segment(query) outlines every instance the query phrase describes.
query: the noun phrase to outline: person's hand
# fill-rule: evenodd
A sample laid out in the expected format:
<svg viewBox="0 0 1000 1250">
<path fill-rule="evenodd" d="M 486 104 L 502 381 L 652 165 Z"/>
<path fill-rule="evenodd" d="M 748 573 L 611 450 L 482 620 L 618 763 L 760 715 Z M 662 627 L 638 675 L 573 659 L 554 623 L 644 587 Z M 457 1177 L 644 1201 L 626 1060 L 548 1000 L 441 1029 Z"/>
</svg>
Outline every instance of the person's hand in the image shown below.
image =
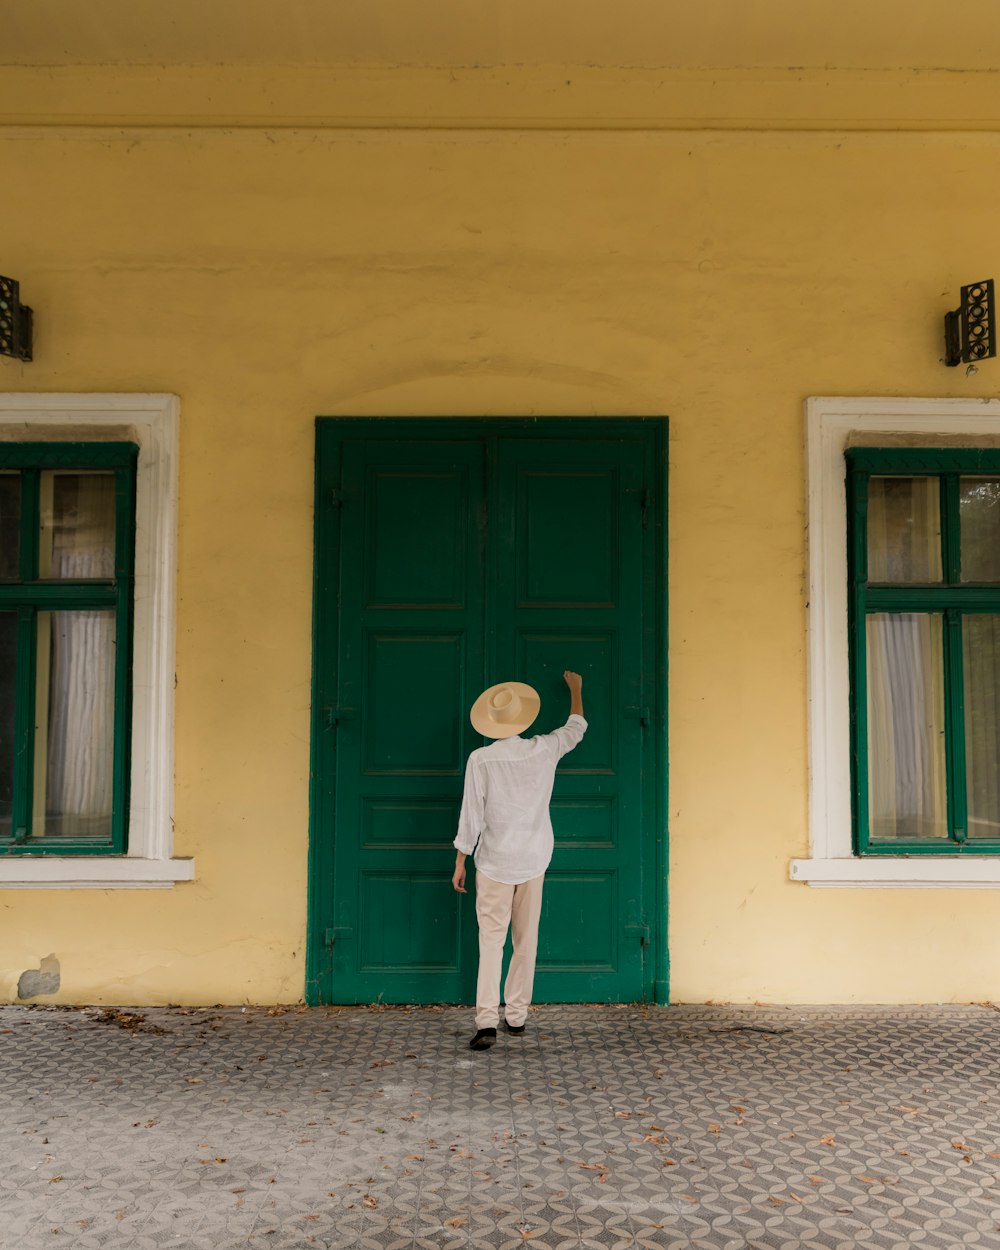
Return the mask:
<svg viewBox="0 0 1000 1250">
<path fill-rule="evenodd" d="M 465 888 L 466 876 L 466 870 L 464 864 L 460 866 L 456 866 L 452 879 L 452 883 L 455 890 L 460 893 L 467 893 Z"/>
<path fill-rule="evenodd" d="M 562 674 L 571 693 L 580 692 L 582 689 L 582 678 L 580 674 L 567 670 Z"/>
</svg>

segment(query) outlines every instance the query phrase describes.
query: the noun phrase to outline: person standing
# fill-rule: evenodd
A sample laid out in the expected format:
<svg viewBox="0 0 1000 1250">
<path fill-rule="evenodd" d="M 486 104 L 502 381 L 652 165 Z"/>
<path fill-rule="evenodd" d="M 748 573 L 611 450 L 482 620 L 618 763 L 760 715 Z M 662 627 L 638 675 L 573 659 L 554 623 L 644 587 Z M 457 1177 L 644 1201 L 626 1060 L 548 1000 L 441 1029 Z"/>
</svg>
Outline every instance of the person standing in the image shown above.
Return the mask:
<svg viewBox="0 0 1000 1250">
<path fill-rule="evenodd" d="M 536 719 L 541 704 L 536 690 L 522 682 L 506 682 L 490 687 L 476 700 L 469 715 L 476 731 L 497 741 L 471 752 L 466 766 L 464 795 L 455 844 L 457 857 L 451 884 L 460 893 L 466 893 L 466 857 L 474 853 L 476 868 L 476 909 L 479 932 L 479 959 L 475 1020 L 476 1032 L 468 1045 L 478 1051 L 495 1044 L 499 1022 L 501 964 L 508 928 L 512 928 L 513 954 L 504 986 L 505 1022 L 508 1033 L 523 1034 L 532 994 L 544 874 L 551 859 L 554 845 L 549 806 L 558 761 L 581 741 L 588 726 L 583 714 L 581 675 L 567 670 L 564 676 L 572 700 L 567 722 L 554 732 L 525 739 L 520 736 Z"/>
</svg>

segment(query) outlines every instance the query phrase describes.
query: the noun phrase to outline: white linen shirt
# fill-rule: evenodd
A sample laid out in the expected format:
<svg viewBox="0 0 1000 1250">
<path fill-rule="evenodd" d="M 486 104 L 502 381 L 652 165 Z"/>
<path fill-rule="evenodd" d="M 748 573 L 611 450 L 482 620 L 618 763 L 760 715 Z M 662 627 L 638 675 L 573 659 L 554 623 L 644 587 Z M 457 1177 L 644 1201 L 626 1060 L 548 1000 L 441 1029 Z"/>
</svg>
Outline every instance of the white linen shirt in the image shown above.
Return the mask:
<svg viewBox="0 0 1000 1250">
<path fill-rule="evenodd" d="M 455 847 L 466 855 L 474 853 L 477 870 L 493 880 L 505 884 L 520 884 L 543 874 L 551 860 L 554 843 L 549 807 L 557 763 L 582 740 L 588 724 L 582 716 L 571 714 L 564 726 L 551 733 L 526 739 L 519 736 L 498 740 L 471 753 L 466 766 L 464 794 Z"/>
</svg>

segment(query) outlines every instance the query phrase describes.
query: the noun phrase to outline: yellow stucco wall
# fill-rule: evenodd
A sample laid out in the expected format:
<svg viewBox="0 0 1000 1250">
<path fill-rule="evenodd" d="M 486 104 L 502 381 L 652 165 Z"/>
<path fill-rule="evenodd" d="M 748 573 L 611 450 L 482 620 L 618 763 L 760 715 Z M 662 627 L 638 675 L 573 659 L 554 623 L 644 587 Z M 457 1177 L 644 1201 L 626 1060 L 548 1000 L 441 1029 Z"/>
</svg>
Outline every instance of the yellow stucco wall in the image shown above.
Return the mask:
<svg viewBox="0 0 1000 1250">
<path fill-rule="evenodd" d="M 988 396 L 1000 389 L 997 362 L 972 377 L 941 366 L 941 316 L 964 282 L 997 272 L 1000 137 L 990 132 L 733 129 L 426 129 L 94 128 L 49 125 L 0 129 L 0 166 L 15 192 L 4 198 L 2 264 L 37 311 L 36 360 L 28 366 L 0 360 L 0 391 L 175 392 L 182 400 L 176 736 L 176 854 L 197 856 L 198 881 L 166 891 L 0 891 L 0 997 L 14 997 L 19 974 L 54 952 L 63 975 L 59 1000 L 128 1003 L 294 1001 L 303 995 L 308 818 L 313 420 L 317 414 L 670 415 L 670 937 L 674 1000 L 959 1001 L 1000 997 L 1000 932 L 995 891 L 818 891 L 788 882 L 788 859 L 807 852 L 803 400 L 811 394 Z"/>
</svg>

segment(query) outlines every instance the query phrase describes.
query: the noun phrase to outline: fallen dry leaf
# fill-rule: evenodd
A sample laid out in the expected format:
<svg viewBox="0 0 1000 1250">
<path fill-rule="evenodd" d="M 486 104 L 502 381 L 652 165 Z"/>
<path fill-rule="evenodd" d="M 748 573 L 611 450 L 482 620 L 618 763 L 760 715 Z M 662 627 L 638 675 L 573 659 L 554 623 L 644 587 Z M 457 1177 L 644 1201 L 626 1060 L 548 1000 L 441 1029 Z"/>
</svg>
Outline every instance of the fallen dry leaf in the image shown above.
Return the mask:
<svg viewBox="0 0 1000 1250">
<path fill-rule="evenodd" d="M 824 1178 L 816 1175 L 810 1175 L 807 1179 L 811 1182 L 815 1184 L 820 1184 L 827 1183 Z"/>
<path fill-rule="evenodd" d="M 447 1225 L 454 1228 L 458 1228 L 464 1225 L 467 1221 L 462 1217 L 455 1217 L 444 1222 Z"/>
<path fill-rule="evenodd" d="M 972 1148 L 962 1141 L 956 1139 L 951 1141 L 951 1147 L 956 1150 L 967 1152 L 971 1150 Z"/>
<path fill-rule="evenodd" d="M 807 1199 L 796 1194 L 790 1191 L 790 1196 L 793 1200 L 802 1204 L 806 1203 Z"/>
<path fill-rule="evenodd" d="M 669 1144 L 669 1136 L 650 1134 L 645 1134 L 644 1141 L 648 1143 L 663 1144 Z"/>
<path fill-rule="evenodd" d="M 819 1144 L 831 1146 L 835 1145 L 835 1139 L 833 1135 L 828 1135 L 828 1136 L 821 1138 Z"/>
<path fill-rule="evenodd" d="M 377 1199 L 370 1194 L 366 1194 L 363 1199 L 363 1205 L 371 1209 L 377 1208 Z"/>
<path fill-rule="evenodd" d="M 877 1179 L 873 1177 L 865 1175 L 859 1175 L 857 1179 L 865 1183 L 879 1183 Z"/>
<path fill-rule="evenodd" d="M 671 1167 L 676 1166 L 676 1161 L 672 1158 L 668 1158 L 664 1157 L 662 1161 L 664 1167 Z"/>
<path fill-rule="evenodd" d="M 621 1111 L 615 1113 L 616 1118 L 626 1119 L 630 1119 L 632 1116 L 632 1112 L 628 1111 Z"/>
<path fill-rule="evenodd" d="M 769 1195 L 767 1200 L 771 1203 L 775 1205 L 785 1205 L 785 1199 L 778 1197 L 774 1195 Z"/>
<path fill-rule="evenodd" d="M 607 1165 L 602 1163 L 578 1163 L 578 1167 L 585 1170 L 595 1171 L 599 1173 L 597 1177 L 598 1182 L 603 1184 L 606 1180 L 608 1172 Z"/>
<path fill-rule="evenodd" d="M 721 1133 L 721 1125 L 713 1123 L 708 1125 L 708 1132 L 713 1133 Z"/>
</svg>

